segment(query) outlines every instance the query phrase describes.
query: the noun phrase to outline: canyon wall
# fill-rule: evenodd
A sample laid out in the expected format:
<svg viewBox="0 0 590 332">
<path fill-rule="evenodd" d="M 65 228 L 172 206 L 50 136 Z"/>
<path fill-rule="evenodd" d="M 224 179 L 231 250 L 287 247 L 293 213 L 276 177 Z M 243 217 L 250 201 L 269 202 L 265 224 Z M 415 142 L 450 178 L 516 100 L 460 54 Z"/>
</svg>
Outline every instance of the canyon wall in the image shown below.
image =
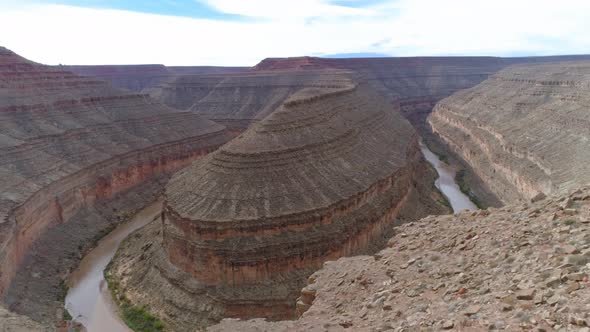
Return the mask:
<svg viewBox="0 0 590 332">
<path fill-rule="evenodd" d="M 558 56 L 552 57 L 501 58 L 493 57 L 429 57 L 332 59 L 312 57 L 272 58 L 265 59 L 249 70 L 217 72 L 194 75 L 184 72 L 185 75 L 173 77 L 145 91 L 172 108 L 189 109 L 207 118 L 221 123 L 231 128 L 242 130 L 251 124 L 263 118 L 275 109 L 295 91 L 305 86 L 326 85 L 322 72 L 339 70 L 345 73 L 353 72 L 356 81 L 365 81 L 402 111 L 403 115 L 421 132 L 429 130 L 424 121 L 436 102 L 456 91 L 474 86 L 484 80 L 490 75 L 511 64 L 520 63 L 558 61 L 589 58 L 586 56 Z"/>
<path fill-rule="evenodd" d="M 44 66 L 27 60 L 4 48 L 0 49 L 0 177 L 0 296 L 5 294 L 22 261 L 35 241 L 53 226 L 65 223 L 81 209 L 91 206 L 98 200 L 107 199 L 164 173 L 176 170 L 225 143 L 231 137 L 224 127 L 204 119 L 193 113 L 173 110 L 143 94 L 128 93 L 113 88 L 105 82 L 83 77 L 57 67 Z"/>
<path fill-rule="evenodd" d="M 342 85 L 346 79 L 346 71 L 306 70 L 304 71 L 285 71 L 261 72 L 253 71 L 232 75 L 196 75 L 179 77 L 148 91 L 155 98 L 172 107 L 179 109 L 188 109 L 206 118 L 225 125 L 230 129 L 243 130 L 253 123 L 262 119 L 276 109 L 291 95 L 302 88 L 325 87 Z"/>
<path fill-rule="evenodd" d="M 82 65 L 60 66 L 61 69 L 73 72 L 79 75 L 84 76 L 91 77 L 110 82 L 114 87 L 139 92 L 145 89 L 154 87 L 178 76 L 187 75 L 196 75 L 223 74 L 234 73 L 246 70 L 248 67 L 227 67 L 205 66 L 166 66 L 159 64 L 150 64 L 146 65 Z"/>
<path fill-rule="evenodd" d="M 225 317 L 246 317 L 291 318 L 295 313 L 295 298 L 308 275 L 329 259 L 377 250 L 392 231 L 394 224 L 429 214 L 449 211 L 435 200 L 441 197 L 433 191 L 434 174 L 421 155 L 416 132 L 397 110 L 367 84 L 342 79 L 342 71 L 335 71 L 331 74 L 340 83 L 329 86 L 300 88 L 270 114 L 226 145 L 175 174 L 167 186 L 165 205 L 159 230 L 152 225 L 140 233 L 141 242 L 132 238 L 121 248 L 111 270 L 126 296 L 136 303 L 146 306 L 180 331 L 187 326 L 203 326 Z M 149 235 L 157 238 L 149 248 L 140 246 Z"/>
<path fill-rule="evenodd" d="M 438 103 L 429 119 L 433 131 L 481 177 L 504 202 L 522 199 L 529 199 L 540 193 L 558 193 L 590 182 L 588 142 L 590 138 L 590 124 L 587 118 L 590 105 L 590 61 L 577 61 L 548 64 L 520 65 L 507 68 L 494 75 L 476 87 L 458 92 Z"/>
</svg>

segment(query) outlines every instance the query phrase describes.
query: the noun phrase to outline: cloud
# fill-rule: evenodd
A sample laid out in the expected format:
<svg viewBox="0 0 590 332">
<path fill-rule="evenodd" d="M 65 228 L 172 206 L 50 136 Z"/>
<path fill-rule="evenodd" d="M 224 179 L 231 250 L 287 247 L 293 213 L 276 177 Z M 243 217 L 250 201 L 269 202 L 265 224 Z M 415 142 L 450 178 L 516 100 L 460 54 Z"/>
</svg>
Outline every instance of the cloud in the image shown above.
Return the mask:
<svg viewBox="0 0 590 332">
<path fill-rule="evenodd" d="M 0 44 L 35 61 L 50 64 L 95 64 L 162 63 L 169 65 L 253 65 L 265 57 L 349 53 L 377 53 L 401 56 L 436 55 L 487 55 L 588 53 L 590 49 L 590 20 L 586 17 L 590 9 L 590 2 L 585 0 L 563 0 L 559 2 L 544 0 L 507 0 L 485 1 L 461 0 L 400 0 L 392 1 L 364 0 L 360 1 L 346 0 L 333 1 L 323 0 L 274 1 L 268 0 L 195 0 L 219 13 L 251 18 L 247 20 L 208 19 L 148 14 L 129 11 L 10 1 L 6 3 L 0 0 Z"/>
<path fill-rule="evenodd" d="M 351 8 L 351 7 L 333 4 L 326 0 L 307 0 L 287 1 L 265 0 L 197 0 L 221 12 L 245 16 L 287 20 L 298 20 L 313 17 L 325 17 L 323 18 L 368 16 L 376 14 L 371 9 L 361 8 Z"/>
</svg>

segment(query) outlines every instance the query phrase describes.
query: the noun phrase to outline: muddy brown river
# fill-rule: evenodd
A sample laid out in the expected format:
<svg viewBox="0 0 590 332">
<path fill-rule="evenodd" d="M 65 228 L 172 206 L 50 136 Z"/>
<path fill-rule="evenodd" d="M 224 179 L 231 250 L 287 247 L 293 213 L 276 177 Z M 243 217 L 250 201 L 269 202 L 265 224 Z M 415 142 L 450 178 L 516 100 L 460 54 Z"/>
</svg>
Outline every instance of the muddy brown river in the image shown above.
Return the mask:
<svg viewBox="0 0 590 332">
<path fill-rule="evenodd" d="M 162 201 L 158 201 L 146 207 L 137 214 L 128 222 L 119 226 L 105 237 L 99 241 L 98 245 L 83 258 L 79 266 L 70 276 L 68 284 L 69 288 L 65 301 L 67 310 L 75 320 L 83 325 L 90 332 L 126 332 L 131 331 L 120 318 L 116 310 L 116 306 L 112 301 L 111 296 L 103 276 L 103 271 L 111 260 L 120 244 L 129 234 L 147 224 L 160 214 Z M 454 168 L 444 163 L 424 145 L 420 144 L 422 151 L 427 161 L 435 168 L 439 175 L 435 183 L 436 187 L 447 197 L 454 211 L 457 212 L 465 209 L 472 210 L 477 209 L 467 196 L 461 192 L 454 180 L 456 172 Z"/>
<path fill-rule="evenodd" d="M 158 216 L 161 210 L 162 201 L 157 201 L 140 211 L 129 221 L 121 225 L 99 241 L 98 245 L 83 258 L 79 266 L 70 276 L 68 282 L 69 290 L 66 296 L 65 303 L 66 308 L 74 320 L 82 324 L 90 332 L 124 332 L 131 331 L 119 317 L 116 311 L 116 306 L 112 301 L 110 293 L 103 275 L 103 271 L 111 260 L 120 244 L 129 234 L 145 225 Z"/>
<path fill-rule="evenodd" d="M 455 180 L 457 170 L 453 167 L 443 162 L 421 142 L 420 143 L 421 150 L 426 159 L 436 170 L 439 176 L 434 185 L 446 196 L 449 201 L 454 212 L 458 212 L 462 210 L 476 210 L 477 208 L 473 202 L 461 191 Z"/>
</svg>

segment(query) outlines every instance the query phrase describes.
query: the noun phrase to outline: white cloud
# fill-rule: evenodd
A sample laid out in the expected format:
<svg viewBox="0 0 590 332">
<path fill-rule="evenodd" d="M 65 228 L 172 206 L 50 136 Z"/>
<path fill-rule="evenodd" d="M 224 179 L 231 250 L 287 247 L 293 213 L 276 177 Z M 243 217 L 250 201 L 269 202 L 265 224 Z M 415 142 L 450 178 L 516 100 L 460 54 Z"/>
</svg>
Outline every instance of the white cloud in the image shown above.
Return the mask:
<svg viewBox="0 0 590 332">
<path fill-rule="evenodd" d="M 303 19 L 311 17 L 321 17 L 326 18 L 330 17 L 355 16 L 369 16 L 375 14 L 371 9 L 355 8 L 333 5 L 326 0 L 306 0 L 288 1 L 266 0 L 200 0 L 200 1 L 221 12 L 246 16 L 268 18 L 273 19 L 280 18 L 284 20 L 292 20 Z"/>
<path fill-rule="evenodd" d="M 364 52 L 376 52 L 402 56 L 452 54 L 482 55 L 590 53 L 590 21 L 587 16 L 590 11 L 590 2 L 585 0 L 520 0 L 475 1 L 471 0 L 400 0 L 378 4 L 364 8 L 352 8 L 332 5 L 324 0 L 275 1 L 267 0 L 201 0 L 221 12 L 256 17 L 252 20 L 238 21 L 211 20 L 146 14 L 125 11 L 36 4 L 4 4 L 0 1 L 0 44 L 32 60 L 49 64 L 93 64 L 160 63 L 171 65 L 253 65 L 264 57 Z"/>
</svg>

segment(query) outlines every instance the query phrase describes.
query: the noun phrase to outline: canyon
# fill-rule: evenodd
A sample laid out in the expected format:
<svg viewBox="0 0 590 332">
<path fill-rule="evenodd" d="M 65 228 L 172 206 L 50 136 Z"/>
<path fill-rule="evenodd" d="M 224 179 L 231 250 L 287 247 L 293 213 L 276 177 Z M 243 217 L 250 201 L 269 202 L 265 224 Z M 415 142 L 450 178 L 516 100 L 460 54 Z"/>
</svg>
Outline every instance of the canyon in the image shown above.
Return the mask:
<svg viewBox="0 0 590 332">
<path fill-rule="evenodd" d="M 453 215 L 431 216 L 398 226 L 386 249 L 372 255 L 358 256 L 326 262 L 321 269 L 310 276 L 299 297 L 301 311 L 297 320 L 270 322 L 259 319 L 248 320 L 226 319 L 208 331 L 340 331 L 344 330 L 365 331 L 500 330 L 587 331 L 590 324 L 590 303 L 588 293 L 590 282 L 590 197 L 586 167 L 588 128 L 585 124 L 589 103 L 588 61 L 568 61 L 556 63 L 515 65 L 500 71 L 473 88 L 459 91 L 437 103 L 427 120 L 435 136 L 479 175 L 506 205 L 502 207 L 460 212 Z"/>
<path fill-rule="evenodd" d="M 143 186 L 126 207 L 124 195 L 130 196 L 133 188 L 163 177 L 222 145 L 232 137 L 225 127 L 202 118 L 195 113 L 175 111 L 144 94 L 126 92 L 113 88 L 105 82 L 76 75 L 60 68 L 45 66 L 27 60 L 2 47 L 0 54 L 0 192 L 0 295 L 10 309 L 46 323 L 52 322 L 55 318 L 51 310 L 62 306 L 58 300 L 62 275 L 77 262 L 71 257 L 93 245 L 91 240 L 118 220 L 135 199 L 139 205 L 159 191 L 156 184 Z M 87 215 L 95 205 L 104 207 L 102 215 L 114 220 L 85 225 L 90 219 Z M 103 203 L 116 197 L 120 198 L 118 211 L 116 206 L 106 207 Z M 53 299 L 40 300 L 46 292 L 53 293 Z"/>
<path fill-rule="evenodd" d="M 325 261 L 344 256 L 375 251 L 384 244 L 395 225 L 427 215 L 449 212 L 438 201 L 444 199 L 433 187 L 435 175 L 421 155 L 417 134 L 400 113 L 391 109 L 391 105 L 368 85 L 345 79 L 340 72 L 322 72 L 324 76 L 332 75 L 336 79 L 327 86 L 301 89 L 292 95 L 276 110 L 215 152 L 175 174 L 166 188 L 162 219 L 155 228 L 146 228 L 121 247 L 109 271 L 130 302 L 149 308 L 173 330 L 186 330 L 193 326 L 205 326 L 222 317 L 263 317 L 282 319 L 294 317 L 296 297 L 308 276 Z M 152 239 L 154 229 L 156 239 L 145 249 L 146 238 Z"/>
<path fill-rule="evenodd" d="M 60 66 L 62 69 L 73 72 L 81 76 L 91 77 L 110 82 L 113 87 L 139 92 L 159 85 L 178 76 L 189 75 L 223 74 L 230 73 L 235 73 L 247 70 L 249 67 L 227 67 L 205 66 L 166 66 L 159 64 L 149 64 L 145 65 L 96 65 L 92 66 L 74 65 Z"/>
<path fill-rule="evenodd" d="M 516 200 L 528 200 L 539 194 L 561 193 L 590 182 L 590 174 L 587 166 L 590 161 L 587 149 L 590 128 L 587 118 L 587 111 L 590 104 L 590 63 L 574 62 L 512 66 L 493 75 L 476 87 L 461 91 L 438 103 L 429 119 L 434 132 L 457 154 L 469 163 L 478 176 L 491 185 L 490 189 L 506 203 Z"/>
<path fill-rule="evenodd" d="M 123 298 L 162 320 L 167 330 L 307 330 L 311 328 L 370 330 L 391 311 L 383 303 L 399 301 L 395 312 L 407 310 L 415 316 L 386 322 L 393 328 L 448 327 L 442 313 L 449 294 L 444 285 L 422 295 L 399 298 L 391 286 L 399 282 L 401 294 L 422 294 L 423 258 L 437 252 L 459 254 L 460 262 L 479 263 L 486 254 L 469 250 L 491 250 L 493 239 L 507 239 L 510 226 L 485 242 L 472 240 L 491 233 L 495 223 L 516 219 L 512 232 L 524 231 L 550 217 L 559 224 L 576 223 L 569 230 L 585 255 L 586 190 L 574 191 L 588 182 L 585 115 L 589 102 L 590 67 L 587 56 L 528 57 L 524 58 L 464 57 L 377 58 L 373 59 L 269 58 L 252 67 L 168 67 L 160 65 L 90 66 L 45 66 L 25 59 L 0 47 L 0 297 L 10 313 L 0 306 L 0 321 L 20 322 L 33 331 L 36 324 L 53 327 L 64 324 L 65 279 L 98 240 L 148 205 L 164 197 L 160 216 L 125 239 L 105 272 L 115 300 Z M 469 173 L 466 180 L 487 207 L 520 201 L 534 203 L 433 217 L 453 212 L 444 196 L 435 186 L 436 172 L 425 159 L 426 146 Z M 464 321 L 458 317 L 448 320 L 462 327 L 489 326 L 477 312 Z M 488 300 L 461 295 L 455 309 Z M 424 319 L 424 299 L 436 301 L 431 304 L 439 314 Z M 386 290 L 390 293 L 374 306 L 364 298 Z M 542 235 L 536 233 L 533 245 L 550 245 Z M 234 320 L 227 317 L 246 319 L 262 317 L 272 320 L 297 319 L 290 321 Z M 443 266 L 431 259 L 427 269 L 450 269 Z M 447 248 L 455 233 L 466 238 Z M 551 238 L 564 247 L 565 235 Z M 471 287 L 478 288 L 484 282 L 474 278 Z M 554 320 L 567 325 L 567 319 L 560 316 Z M 487 233 L 472 234 L 476 226 Z M 443 279 L 457 274 L 440 272 Z M 525 256 L 517 261 L 532 265 Z"/>
</svg>

